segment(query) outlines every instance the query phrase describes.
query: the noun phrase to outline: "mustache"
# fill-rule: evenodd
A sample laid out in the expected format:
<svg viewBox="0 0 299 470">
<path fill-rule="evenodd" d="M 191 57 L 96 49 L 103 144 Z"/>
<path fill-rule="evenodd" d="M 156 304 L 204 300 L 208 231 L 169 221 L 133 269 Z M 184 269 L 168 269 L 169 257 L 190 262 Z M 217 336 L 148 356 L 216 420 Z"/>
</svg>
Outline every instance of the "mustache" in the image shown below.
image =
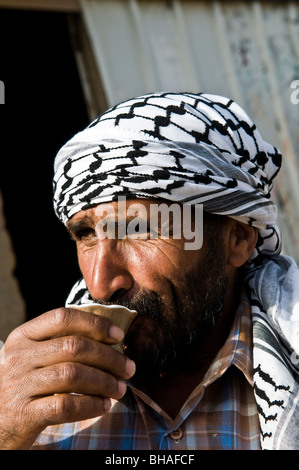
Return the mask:
<svg viewBox="0 0 299 470">
<path fill-rule="evenodd" d="M 116 305 L 123 306 L 131 310 L 136 310 L 139 315 L 154 319 L 155 320 L 161 320 L 163 317 L 163 304 L 160 296 L 154 291 L 146 289 L 142 289 L 137 293 L 131 297 L 128 293 L 126 293 L 119 291 L 115 292 L 109 301 L 105 301 L 98 299 L 94 299 L 94 302 L 103 305 L 107 306 L 112 305 Z"/>
</svg>

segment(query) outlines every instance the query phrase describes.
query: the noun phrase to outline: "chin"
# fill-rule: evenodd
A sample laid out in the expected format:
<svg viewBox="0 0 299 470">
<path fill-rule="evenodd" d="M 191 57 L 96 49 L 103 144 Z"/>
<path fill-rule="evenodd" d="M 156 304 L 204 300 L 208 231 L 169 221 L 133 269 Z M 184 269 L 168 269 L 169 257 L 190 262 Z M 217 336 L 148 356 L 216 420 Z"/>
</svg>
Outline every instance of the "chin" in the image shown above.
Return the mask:
<svg viewBox="0 0 299 470">
<path fill-rule="evenodd" d="M 161 368 L 160 359 L 161 350 L 163 350 L 165 343 L 165 336 L 158 324 L 154 319 L 145 317 L 138 315 L 130 327 L 126 336 L 124 344 L 124 351 L 126 356 L 133 360 L 136 364 L 137 371 L 146 373 L 152 369 Z"/>
</svg>

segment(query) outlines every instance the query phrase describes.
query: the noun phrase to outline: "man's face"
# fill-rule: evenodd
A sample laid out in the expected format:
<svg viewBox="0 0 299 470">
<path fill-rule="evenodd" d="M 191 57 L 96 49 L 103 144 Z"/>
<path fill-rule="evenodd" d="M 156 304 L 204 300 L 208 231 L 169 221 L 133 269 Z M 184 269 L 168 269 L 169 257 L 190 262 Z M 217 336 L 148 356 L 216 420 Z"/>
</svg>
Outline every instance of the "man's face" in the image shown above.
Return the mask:
<svg viewBox="0 0 299 470">
<path fill-rule="evenodd" d="M 138 315 L 130 327 L 125 343 L 127 355 L 136 362 L 137 367 L 148 371 L 165 369 L 174 361 L 206 336 L 216 321 L 217 317 L 224 305 L 228 282 L 224 241 L 222 235 L 221 224 L 211 221 L 204 224 L 203 247 L 198 250 L 186 250 L 184 238 L 158 238 L 152 239 L 144 237 L 108 238 L 98 237 L 98 226 L 102 227 L 104 218 L 109 213 L 117 214 L 117 202 L 111 202 L 76 213 L 68 224 L 68 228 L 77 244 L 79 265 L 90 293 L 95 301 L 106 304 L 120 304 L 137 311 Z M 150 215 L 151 205 L 157 203 L 146 198 L 137 202 L 142 203 Z M 127 200 L 127 206 L 136 202 Z"/>
</svg>

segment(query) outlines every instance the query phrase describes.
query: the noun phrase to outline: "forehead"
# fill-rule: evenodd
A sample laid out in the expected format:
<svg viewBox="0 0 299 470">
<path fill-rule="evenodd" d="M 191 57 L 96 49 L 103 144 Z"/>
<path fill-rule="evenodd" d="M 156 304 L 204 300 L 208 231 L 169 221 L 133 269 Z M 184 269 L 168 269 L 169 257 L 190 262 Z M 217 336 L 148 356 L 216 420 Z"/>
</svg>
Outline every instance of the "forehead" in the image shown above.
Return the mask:
<svg viewBox="0 0 299 470">
<path fill-rule="evenodd" d="M 128 217 L 127 209 L 130 208 L 134 210 L 139 210 L 139 216 L 145 215 L 150 216 L 150 208 L 155 205 L 159 205 L 164 204 L 168 206 L 175 206 L 181 207 L 181 204 L 175 204 L 165 200 L 149 198 L 137 198 L 133 199 L 125 199 L 118 201 L 105 202 L 94 206 L 87 209 L 79 211 L 70 218 L 66 225 L 67 225 L 71 222 L 75 222 L 83 219 L 96 220 L 100 219 L 104 217 L 108 214 L 113 212 L 116 216 L 121 215 L 127 215 Z"/>
</svg>

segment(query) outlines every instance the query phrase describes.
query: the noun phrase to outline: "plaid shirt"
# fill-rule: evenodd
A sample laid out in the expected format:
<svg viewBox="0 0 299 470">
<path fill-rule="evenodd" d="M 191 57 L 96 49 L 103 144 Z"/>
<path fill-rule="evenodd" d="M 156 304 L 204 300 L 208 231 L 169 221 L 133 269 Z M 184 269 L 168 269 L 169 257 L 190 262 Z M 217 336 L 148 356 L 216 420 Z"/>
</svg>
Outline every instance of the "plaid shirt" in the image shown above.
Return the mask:
<svg viewBox="0 0 299 470">
<path fill-rule="evenodd" d="M 203 380 L 191 394 L 174 420 L 169 417 L 162 409 L 145 394 L 129 383 L 126 395 L 119 401 L 113 400 L 113 405 L 107 415 L 80 422 L 47 427 L 38 437 L 32 448 L 37 449 L 90 449 L 113 450 L 205 450 L 260 449 L 260 429 L 256 403 L 253 392 L 252 361 L 252 334 L 251 311 L 248 301 L 243 296 L 227 341 L 214 359 Z"/>
</svg>

